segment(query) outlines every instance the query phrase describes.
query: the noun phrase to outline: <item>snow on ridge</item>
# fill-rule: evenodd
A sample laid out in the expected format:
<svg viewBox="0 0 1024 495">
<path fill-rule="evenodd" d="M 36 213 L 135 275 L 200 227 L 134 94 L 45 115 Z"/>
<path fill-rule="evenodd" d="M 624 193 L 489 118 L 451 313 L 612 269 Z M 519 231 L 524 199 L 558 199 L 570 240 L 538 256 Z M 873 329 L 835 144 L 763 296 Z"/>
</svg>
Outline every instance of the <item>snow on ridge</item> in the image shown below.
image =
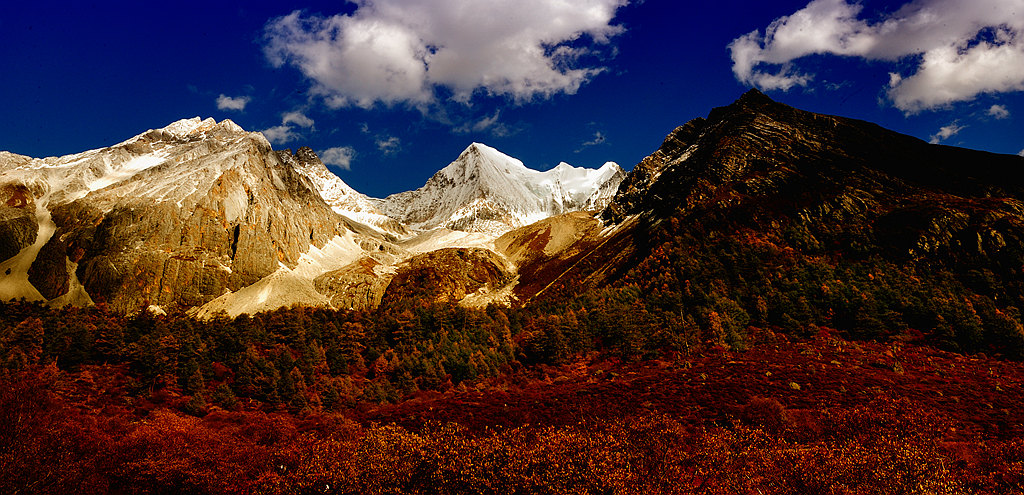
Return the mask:
<svg viewBox="0 0 1024 495">
<path fill-rule="evenodd" d="M 162 128 L 162 130 L 175 135 L 186 136 L 203 125 L 204 121 L 198 116 L 188 119 L 182 119 L 174 122 Z M 206 119 L 209 121 L 214 120 L 211 118 Z"/>
<path fill-rule="evenodd" d="M 355 190 L 325 166 L 319 158 L 302 160 L 294 156 L 286 159 L 298 172 L 309 178 L 315 188 L 327 204 L 337 213 L 382 233 L 387 233 L 400 236 L 405 234 L 404 230 L 400 227 L 395 228 L 398 222 L 378 209 L 371 198 Z"/>
<path fill-rule="evenodd" d="M 0 156 L 0 183 L 34 184 L 40 190 L 53 191 L 48 201 L 56 205 L 78 200 L 92 194 L 105 194 L 109 198 L 102 204 L 109 205 L 125 199 L 145 197 L 158 201 L 175 201 L 179 204 L 226 169 L 241 164 L 236 155 L 246 152 L 247 148 L 241 138 L 246 137 L 265 143 L 257 133 L 249 133 L 228 118 L 218 123 L 214 118 L 194 117 L 173 122 L 162 128 L 144 132 L 116 145 L 57 157 L 33 158 L 7 153 Z M 131 181 L 138 175 L 168 162 L 183 165 L 171 167 L 142 181 Z"/>
</svg>

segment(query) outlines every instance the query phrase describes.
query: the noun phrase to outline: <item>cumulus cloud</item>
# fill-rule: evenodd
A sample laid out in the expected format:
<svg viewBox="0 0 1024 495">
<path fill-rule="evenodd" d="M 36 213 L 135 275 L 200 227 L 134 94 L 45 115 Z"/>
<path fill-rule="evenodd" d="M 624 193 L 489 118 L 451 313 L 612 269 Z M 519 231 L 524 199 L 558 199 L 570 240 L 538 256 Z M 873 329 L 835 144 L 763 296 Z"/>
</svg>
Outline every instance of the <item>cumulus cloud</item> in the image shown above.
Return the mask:
<svg viewBox="0 0 1024 495">
<path fill-rule="evenodd" d="M 960 126 L 956 121 L 946 126 L 942 126 L 938 132 L 930 137 L 930 143 L 937 144 L 948 139 L 957 134 L 967 126 Z"/>
<path fill-rule="evenodd" d="M 1018 151 L 1018 156 L 1024 157 L 1024 149 L 1022 149 L 1019 153 Z"/>
<path fill-rule="evenodd" d="M 1006 107 L 1002 105 L 998 105 L 994 104 L 988 110 L 986 114 L 996 119 L 1004 119 L 1009 117 L 1010 113 Z"/>
<path fill-rule="evenodd" d="M 737 80 L 766 89 L 787 89 L 810 84 L 815 74 L 800 70 L 795 62 L 809 55 L 835 55 L 890 62 L 909 62 L 913 67 L 907 74 L 896 70 L 891 75 L 886 95 L 897 108 L 909 113 L 942 107 L 954 102 L 971 100 L 980 94 L 1024 90 L 1024 0 L 915 0 L 894 11 L 867 18 L 862 5 L 841 0 L 814 0 L 795 13 L 776 19 L 762 33 L 756 30 L 737 38 L 729 46 Z"/>
<path fill-rule="evenodd" d="M 385 138 L 379 138 L 376 140 L 376 144 L 379 150 L 385 154 L 392 154 L 401 150 L 401 142 L 400 138 L 393 136 Z"/>
<path fill-rule="evenodd" d="M 260 131 L 272 144 L 284 144 L 298 139 L 302 136 L 296 129 L 297 127 L 306 128 L 313 128 L 315 122 L 300 111 L 296 110 L 282 114 L 282 118 L 281 125 L 276 126 Z"/>
<path fill-rule="evenodd" d="M 293 124 L 299 126 L 299 127 L 310 128 L 314 126 L 314 121 L 301 112 L 299 111 L 294 111 L 283 114 L 282 119 L 282 124 L 286 125 Z"/>
<path fill-rule="evenodd" d="M 295 132 L 293 127 L 289 125 L 279 125 L 260 131 L 268 141 L 274 144 L 284 144 L 299 139 L 299 134 Z"/>
<path fill-rule="evenodd" d="M 349 146 L 342 147 L 335 147 L 329 148 L 320 152 L 319 155 L 323 163 L 339 167 L 345 170 L 350 170 L 352 160 L 355 158 L 356 153 L 353 147 Z"/>
<path fill-rule="evenodd" d="M 247 96 L 231 97 L 221 93 L 216 99 L 217 108 L 220 110 L 243 111 L 248 103 L 251 101 L 251 97 Z"/>
<path fill-rule="evenodd" d="M 560 93 L 574 94 L 580 86 L 605 69 L 592 63 L 595 55 L 610 46 L 611 39 L 623 30 L 612 23 L 618 9 L 630 0 L 521 0 L 514 2 L 494 0 L 356 0 L 357 9 L 351 14 L 326 17 L 298 12 L 271 20 L 265 28 L 264 53 L 275 67 L 289 65 L 298 68 L 313 84 L 313 91 L 333 107 L 409 104 L 422 110 L 438 102 L 439 93 L 466 104 L 477 94 L 508 97 L 519 103 Z"/>
</svg>

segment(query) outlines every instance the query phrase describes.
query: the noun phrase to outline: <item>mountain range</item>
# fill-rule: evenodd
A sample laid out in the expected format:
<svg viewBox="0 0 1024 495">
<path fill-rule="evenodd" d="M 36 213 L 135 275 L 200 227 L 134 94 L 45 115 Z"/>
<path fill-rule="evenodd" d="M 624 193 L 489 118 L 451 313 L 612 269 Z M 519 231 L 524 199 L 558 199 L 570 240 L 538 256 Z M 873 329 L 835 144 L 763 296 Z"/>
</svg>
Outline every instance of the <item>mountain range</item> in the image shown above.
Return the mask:
<svg viewBox="0 0 1024 495">
<path fill-rule="evenodd" d="M 247 132 L 229 120 L 218 121 L 196 117 L 151 130 L 113 146 L 60 157 L 38 159 L 0 151 L 0 275 L 0 299 L 42 300 L 52 305 L 106 303 L 118 311 L 133 312 L 147 308 L 157 312 L 189 309 L 200 315 L 250 313 L 295 304 L 344 308 L 378 306 L 393 276 L 408 265 L 420 266 L 415 257 L 443 249 L 489 249 L 501 234 L 550 216 L 573 211 L 598 212 L 609 202 L 625 174 L 617 164 L 609 163 L 596 170 L 577 168 L 564 163 L 546 172 L 536 171 L 490 147 L 475 142 L 419 189 L 375 200 L 357 192 L 330 171 L 311 149 L 274 150 L 262 134 Z M 472 285 L 471 293 L 502 289 L 493 281 Z M 488 250 L 505 274 L 516 271 L 505 259 Z M 478 296 L 480 305 L 491 299 Z M 502 285 L 515 278 L 504 276 Z"/>
<path fill-rule="evenodd" d="M 486 145 L 474 143 L 418 189 L 378 199 L 361 195 L 328 170 L 310 148 L 275 151 L 261 134 L 247 132 L 230 121 L 187 119 L 142 134 L 113 146 L 62 157 L 38 159 L 2 152 L 0 162 L 0 299 L 24 298 L 56 305 L 102 302 L 119 311 L 185 311 L 203 317 L 251 313 L 296 304 L 348 309 L 395 305 L 412 296 L 472 305 L 519 304 L 619 281 L 631 270 L 653 263 L 668 223 L 691 226 L 686 235 L 742 235 L 792 247 L 807 255 L 855 260 L 876 257 L 895 263 L 942 266 L 961 274 L 996 274 L 999 295 L 1013 302 L 1024 297 L 1020 266 L 1024 266 L 1024 186 L 1016 177 L 1024 158 L 929 144 L 866 122 L 796 110 L 752 90 L 730 105 L 672 130 L 661 147 L 626 173 L 614 162 L 592 170 L 563 164 L 542 173 Z"/>
</svg>

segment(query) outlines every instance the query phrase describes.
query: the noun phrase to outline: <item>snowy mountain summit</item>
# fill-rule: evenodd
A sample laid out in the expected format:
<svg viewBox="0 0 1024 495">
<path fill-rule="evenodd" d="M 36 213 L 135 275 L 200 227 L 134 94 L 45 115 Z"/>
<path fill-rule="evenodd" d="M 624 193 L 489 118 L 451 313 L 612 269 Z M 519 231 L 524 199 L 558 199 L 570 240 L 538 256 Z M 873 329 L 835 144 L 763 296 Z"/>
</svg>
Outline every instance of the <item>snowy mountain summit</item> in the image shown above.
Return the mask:
<svg viewBox="0 0 1024 495">
<path fill-rule="evenodd" d="M 463 151 L 457 159 L 430 178 L 424 186 L 416 190 L 395 194 L 377 202 L 380 210 L 415 230 L 442 228 L 497 235 L 548 217 L 572 211 L 603 209 L 614 195 L 626 173 L 616 164 L 610 161 L 598 169 L 574 167 L 563 162 L 553 169 L 543 172 L 527 168 L 522 162 L 481 143 L 473 143 Z"/>
</svg>

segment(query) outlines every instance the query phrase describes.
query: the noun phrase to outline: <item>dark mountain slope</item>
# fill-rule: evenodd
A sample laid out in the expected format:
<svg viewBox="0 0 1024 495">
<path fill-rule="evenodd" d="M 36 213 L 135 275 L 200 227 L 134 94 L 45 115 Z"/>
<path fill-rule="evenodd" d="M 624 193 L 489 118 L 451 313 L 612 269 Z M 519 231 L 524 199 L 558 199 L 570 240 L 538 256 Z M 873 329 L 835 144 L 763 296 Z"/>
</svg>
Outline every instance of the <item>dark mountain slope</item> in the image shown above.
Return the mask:
<svg viewBox="0 0 1024 495">
<path fill-rule="evenodd" d="M 959 351 L 991 350 L 1019 355 L 1024 340 L 1018 309 L 1024 305 L 1024 185 L 1016 172 L 1024 167 L 1024 158 L 934 145 L 861 121 L 805 112 L 775 102 L 753 89 L 730 106 L 714 109 L 706 119 L 696 119 L 672 132 L 658 151 L 641 161 L 624 181 L 603 219 L 619 227 L 616 241 L 595 248 L 544 292 L 549 301 L 579 294 L 581 283 L 592 292 L 578 299 L 584 307 L 602 306 L 606 312 L 640 310 L 621 305 L 643 302 L 636 328 L 664 327 L 687 337 L 740 345 L 750 325 L 804 333 L 832 327 L 855 337 L 894 337 L 913 333 Z M 621 324 L 609 331 L 630 333 Z"/>
<path fill-rule="evenodd" d="M 638 165 L 638 173 L 630 176 L 604 218 L 614 221 L 644 211 L 666 218 L 679 208 L 688 213 L 722 214 L 722 220 L 767 230 L 777 230 L 781 219 L 810 250 L 855 253 L 881 248 L 891 256 L 941 254 L 959 259 L 979 256 L 1008 262 L 1021 256 L 1007 245 L 1019 245 L 1024 185 L 1019 177 L 1024 158 L 929 144 L 866 122 L 810 113 L 779 104 L 753 89 L 732 105 L 713 110 L 707 119 L 696 119 L 674 131 L 659 150 Z"/>
</svg>

